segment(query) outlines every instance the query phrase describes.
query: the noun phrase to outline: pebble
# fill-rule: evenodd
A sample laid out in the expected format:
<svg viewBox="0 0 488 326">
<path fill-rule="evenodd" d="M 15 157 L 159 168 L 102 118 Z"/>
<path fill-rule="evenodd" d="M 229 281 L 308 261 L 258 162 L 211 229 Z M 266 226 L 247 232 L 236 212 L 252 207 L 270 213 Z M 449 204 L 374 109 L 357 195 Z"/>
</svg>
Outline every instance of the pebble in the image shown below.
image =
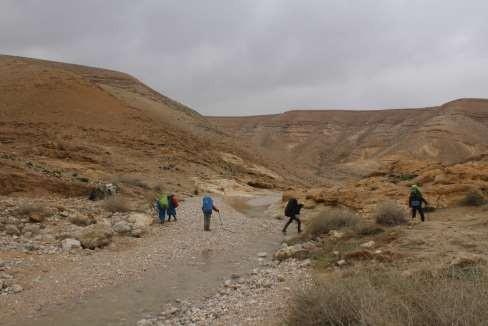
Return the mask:
<svg viewBox="0 0 488 326">
<path fill-rule="evenodd" d="M 337 263 L 338 266 L 342 266 L 346 264 L 346 260 L 342 259 L 341 261 L 340 259 Z"/>
</svg>

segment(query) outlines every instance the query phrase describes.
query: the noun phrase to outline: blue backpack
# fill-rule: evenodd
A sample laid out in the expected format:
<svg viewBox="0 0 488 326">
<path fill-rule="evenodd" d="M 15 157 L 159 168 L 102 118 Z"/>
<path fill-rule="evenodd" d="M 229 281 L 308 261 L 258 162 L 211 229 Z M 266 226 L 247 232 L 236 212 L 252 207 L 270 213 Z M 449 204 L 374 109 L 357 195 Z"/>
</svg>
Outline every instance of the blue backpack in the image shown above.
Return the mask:
<svg viewBox="0 0 488 326">
<path fill-rule="evenodd" d="M 202 210 L 204 214 L 210 214 L 212 213 L 213 205 L 213 200 L 209 196 L 205 196 L 203 199 L 203 201 Z"/>
</svg>

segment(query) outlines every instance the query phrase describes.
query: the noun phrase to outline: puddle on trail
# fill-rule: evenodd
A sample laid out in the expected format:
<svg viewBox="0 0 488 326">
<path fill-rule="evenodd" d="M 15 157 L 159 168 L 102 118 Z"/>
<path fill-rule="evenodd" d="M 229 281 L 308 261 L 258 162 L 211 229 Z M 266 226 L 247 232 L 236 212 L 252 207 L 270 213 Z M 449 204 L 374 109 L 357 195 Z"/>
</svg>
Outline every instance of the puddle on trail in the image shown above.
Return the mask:
<svg viewBox="0 0 488 326">
<path fill-rule="evenodd" d="M 214 253 L 212 249 L 205 249 L 201 251 L 201 255 L 190 262 L 162 270 L 147 272 L 142 280 L 128 281 L 120 286 L 102 289 L 77 302 L 71 302 L 60 306 L 54 311 L 47 311 L 45 315 L 33 320 L 17 321 L 7 325 L 26 326 L 50 326 L 54 325 L 87 326 L 135 325 L 138 320 L 148 315 L 162 311 L 165 304 L 172 302 L 176 299 L 189 299 L 194 302 L 200 300 L 209 295 L 213 295 L 222 283 L 226 279 L 233 273 L 243 274 L 248 272 L 258 263 L 256 253 L 261 251 L 272 252 L 278 247 L 281 238 L 279 234 L 267 234 L 263 233 L 256 236 L 256 234 L 249 235 L 250 239 L 245 246 L 239 248 L 239 252 L 230 252 L 223 255 Z M 264 218 L 263 212 L 271 204 L 279 198 L 276 194 L 259 198 L 225 198 L 228 203 L 247 216 L 254 219 Z"/>
</svg>

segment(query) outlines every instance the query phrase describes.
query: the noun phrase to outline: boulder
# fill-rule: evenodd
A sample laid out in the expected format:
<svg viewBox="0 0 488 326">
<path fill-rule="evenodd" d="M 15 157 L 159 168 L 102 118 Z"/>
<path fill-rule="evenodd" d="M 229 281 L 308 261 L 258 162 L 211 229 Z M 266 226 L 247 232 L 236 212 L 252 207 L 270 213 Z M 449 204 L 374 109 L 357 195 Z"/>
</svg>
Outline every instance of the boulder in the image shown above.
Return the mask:
<svg viewBox="0 0 488 326">
<path fill-rule="evenodd" d="M 36 223 L 40 223 L 44 221 L 46 217 L 46 215 L 44 213 L 40 212 L 31 212 L 29 215 L 29 220 L 32 222 Z"/>
<path fill-rule="evenodd" d="M 130 224 L 126 221 L 122 220 L 113 225 L 112 228 L 114 232 L 121 234 L 126 234 L 130 232 L 131 232 L 132 228 Z"/>
<path fill-rule="evenodd" d="M 5 231 L 7 235 L 16 235 L 16 236 L 20 235 L 20 231 L 18 227 L 17 226 L 12 224 L 7 224 L 5 228 Z"/>
<path fill-rule="evenodd" d="M 77 249 L 81 248 L 81 242 L 75 239 L 64 239 L 61 243 L 62 249 L 65 251 L 69 251 L 73 249 Z"/>
<path fill-rule="evenodd" d="M 113 234 L 111 228 L 105 225 L 99 224 L 94 224 L 85 228 L 81 233 L 79 237 L 79 241 L 80 241 L 83 248 L 93 249 L 98 248 L 104 247 L 111 243 Z"/>
<path fill-rule="evenodd" d="M 91 192 L 89 196 L 89 200 L 95 201 L 102 200 L 110 197 L 116 194 L 118 189 L 116 185 L 111 183 L 107 183 L 109 184 L 103 184 L 99 185 L 94 189 Z"/>
<path fill-rule="evenodd" d="M 128 218 L 128 222 L 132 224 L 134 224 L 134 226 L 143 227 L 147 227 L 154 223 L 154 218 L 147 214 L 134 212 L 129 214 Z"/>
<path fill-rule="evenodd" d="M 282 246 L 282 248 L 277 251 L 274 255 L 274 259 L 281 261 L 284 260 L 291 258 L 304 259 L 308 257 L 309 253 L 309 251 L 303 248 L 302 244 L 296 244 L 298 245 L 288 246 Z"/>
</svg>

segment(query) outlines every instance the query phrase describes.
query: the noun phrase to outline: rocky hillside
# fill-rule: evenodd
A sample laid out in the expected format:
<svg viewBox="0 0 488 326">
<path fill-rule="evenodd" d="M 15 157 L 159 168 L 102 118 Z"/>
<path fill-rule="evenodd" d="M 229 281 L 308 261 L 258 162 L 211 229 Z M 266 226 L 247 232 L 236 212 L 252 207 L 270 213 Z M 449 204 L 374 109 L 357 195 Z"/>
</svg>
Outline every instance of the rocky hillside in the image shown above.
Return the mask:
<svg viewBox="0 0 488 326">
<path fill-rule="evenodd" d="M 367 111 L 291 111 L 276 115 L 235 118 L 212 118 L 220 126 L 252 141 L 255 145 L 288 163 L 312 185 L 317 189 L 302 190 L 311 201 L 345 205 L 361 210 L 373 207 L 379 200 L 394 199 L 404 202 L 409 185 L 417 183 L 422 185 L 433 205 L 440 207 L 455 205 L 469 192 L 473 191 L 488 195 L 488 99 L 462 99 L 447 103 L 438 107 L 414 109 Z"/>
<path fill-rule="evenodd" d="M 195 111 L 153 90 L 134 78 L 124 73 L 75 65 L 8 56 L 0 56 L 0 195 L 28 194 L 56 194 L 64 196 L 85 194 L 96 183 L 109 182 L 116 178 L 121 178 L 136 186 L 161 184 L 171 190 L 192 191 L 197 184 L 220 178 L 245 183 L 268 185 L 279 185 L 282 181 L 280 175 L 271 170 L 280 168 L 252 152 L 248 153 L 238 139 L 224 133 Z"/>
<path fill-rule="evenodd" d="M 255 144 L 292 164 L 295 163 L 300 171 L 307 172 L 311 181 L 322 181 L 325 177 L 364 176 L 390 165 L 392 161 L 410 159 L 447 164 L 458 163 L 488 152 L 488 100 L 478 99 L 462 99 L 447 103 L 438 107 L 416 109 L 361 111 L 326 110 L 322 111 L 291 111 L 276 115 L 245 117 L 221 117 L 212 119 L 223 127 L 251 140 Z"/>
</svg>

